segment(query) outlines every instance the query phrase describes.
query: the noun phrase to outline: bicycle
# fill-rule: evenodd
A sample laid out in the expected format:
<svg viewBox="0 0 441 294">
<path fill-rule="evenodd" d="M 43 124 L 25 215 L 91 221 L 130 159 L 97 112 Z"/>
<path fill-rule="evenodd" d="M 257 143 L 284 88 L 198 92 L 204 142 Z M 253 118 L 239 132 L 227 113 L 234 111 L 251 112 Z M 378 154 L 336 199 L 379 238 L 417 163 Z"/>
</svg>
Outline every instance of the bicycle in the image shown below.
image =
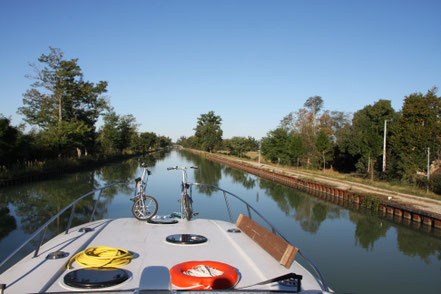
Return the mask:
<svg viewBox="0 0 441 294">
<path fill-rule="evenodd" d="M 193 201 L 191 195 L 191 191 L 189 196 L 186 190 L 190 188 L 190 183 L 187 182 L 187 176 L 186 169 L 192 168 L 193 169 L 197 169 L 199 168 L 195 166 L 183 167 L 174 166 L 176 167 L 170 167 L 166 169 L 169 170 L 181 170 L 182 172 L 181 194 L 181 201 L 180 199 L 181 207 L 181 219 L 185 213 L 185 217 L 187 220 L 191 220 L 193 213 L 192 203 Z"/>
<path fill-rule="evenodd" d="M 132 212 L 133 216 L 139 220 L 150 220 L 156 213 L 158 209 L 158 205 L 157 201 L 154 197 L 145 194 L 145 192 L 148 180 L 148 176 L 151 175 L 151 171 L 147 169 L 147 165 L 145 163 L 141 163 L 141 167 L 144 168 L 142 176 L 135 179 L 135 193 L 134 197 L 129 200 L 134 201 L 132 208 Z M 144 180 L 145 176 L 146 178 L 145 183 Z"/>
</svg>

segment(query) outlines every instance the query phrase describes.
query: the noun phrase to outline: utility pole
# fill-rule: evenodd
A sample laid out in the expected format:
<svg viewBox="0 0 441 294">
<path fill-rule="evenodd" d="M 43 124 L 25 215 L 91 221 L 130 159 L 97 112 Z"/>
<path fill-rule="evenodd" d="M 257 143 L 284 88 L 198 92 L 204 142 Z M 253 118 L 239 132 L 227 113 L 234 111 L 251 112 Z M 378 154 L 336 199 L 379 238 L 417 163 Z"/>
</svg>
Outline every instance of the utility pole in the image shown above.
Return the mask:
<svg viewBox="0 0 441 294">
<path fill-rule="evenodd" d="M 427 180 L 429 183 L 430 177 L 430 147 L 427 147 Z"/>
<path fill-rule="evenodd" d="M 261 154 L 261 139 L 259 142 L 258 152 L 259 150 L 258 157 L 258 165 L 260 168 Z"/>
<path fill-rule="evenodd" d="M 429 192 L 429 188 L 430 172 L 430 147 L 427 147 L 427 187 L 426 191 Z"/>
<path fill-rule="evenodd" d="M 384 135 L 383 152 L 383 163 L 382 168 L 383 174 L 386 170 L 386 145 L 387 129 L 387 120 L 385 120 L 384 123 Z"/>
</svg>

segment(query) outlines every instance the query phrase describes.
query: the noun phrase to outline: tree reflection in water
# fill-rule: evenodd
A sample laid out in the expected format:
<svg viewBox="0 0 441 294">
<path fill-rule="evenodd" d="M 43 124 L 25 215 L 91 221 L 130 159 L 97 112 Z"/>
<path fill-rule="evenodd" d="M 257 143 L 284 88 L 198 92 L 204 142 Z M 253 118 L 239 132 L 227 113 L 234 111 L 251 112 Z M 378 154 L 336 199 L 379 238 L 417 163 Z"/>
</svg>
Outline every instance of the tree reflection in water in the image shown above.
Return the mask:
<svg viewBox="0 0 441 294">
<path fill-rule="evenodd" d="M 292 189 L 283 186 L 263 179 L 260 187 L 265 190 L 266 194 L 276 201 L 278 206 L 282 212 L 298 221 L 303 230 L 312 233 L 316 233 L 323 221 L 329 218 L 338 218 L 340 214 L 340 208 L 336 206 L 331 206 L 302 192 Z"/>
<path fill-rule="evenodd" d="M 103 192 L 103 196 L 111 200 L 117 193 L 131 194 L 134 190 L 134 179 L 142 175 L 137 173 L 143 172 L 138 169 L 143 162 L 150 168 L 154 167 L 157 161 L 163 159 L 167 152 L 154 152 L 135 159 L 133 158 L 116 164 L 103 166 L 96 171 L 97 178 L 102 181 L 107 185 L 115 183 L 128 183 L 108 188 Z"/>
<path fill-rule="evenodd" d="M 200 183 L 209 184 L 219 186 L 219 182 L 222 178 L 222 171 L 223 167 L 221 164 L 210 161 L 192 153 L 183 151 L 184 152 L 179 153 L 186 159 L 192 162 L 199 169 L 194 170 L 194 178 L 195 182 Z M 208 195 L 206 196 L 211 196 L 217 190 L 211 187 L 202 186 L 198 186 L 197 188 L 199 192 Z"/>
<path fill-rule="evenodd" d="M 370 213 L 370 211 L 366 211 L 366 214 L 362 214 L 358 212 L 349 212 L 349 219 L 356 225 L 355 234 L 355 246 L 360 246 L 368 251 L 372 251 L 374 247 L 374 243 L 381 238 L 386 236 L 386 234 L 390 227 L 388 223 L 378 217 L 377 215 Z"/>
<path fill-rule="evenodd" d="M 432 236 L 428 236 L 424 234 L 415 234 L 415 232 L 408 228 L 398 226 L 396 232 L 397 230 L 397 235 L 398 247 L 400 251 L 409 256 L 419 256 L 427 264 L 431 263 L 429 257 L 432 255 L 437 256 L 437 260 L 441 260 L 441 240 Z"/>
<path fill-rule="evenodd" d="M 103 196 L 107 199 L 111 199 L 120 191 L 127 194 L 134 188 L 130 188 L 130 182 L 134 183 L 134 179 L 138 176 L 135 174 L 139 165 L 137 161 L 132 159 L 116 164 L 104 166 L 96 170 L 96 175 L 99 180 L 103 182 L 103 186 L 115 183 L 128 183 L 122 185 L 110 187 L 110 188 L 103 191 Z"/>
<path fill-rule="evenodd" d="M 7 236 L 11 231 L 15 230 L 17 226 L 15 218 L 11 215 L 10 216 L 10 211 L 8 207 L 0 207 L 0 240 Z"/>
<path fill-rule="evenodd" d="M 231 177 L 234 183 L 236 183 L 240 184 L 248 190 L 253 189 L 256 185 L 256 181 L 255 177 L 243 172 L 233 168 L 226 166 L 223 171 L 224 171 L 225 175 L 227 175 Z"/>
<path fill-rule="evenodd" d="M 36 230 L 58 212 L 80 196 L 96 188 L 97 184 L 94 178 L 94 172 L 83 172 L 63 176 L 62 180 L 58 179 L 41 182 L 36 182 L 31 185 L 26 185 L 16 189 L 11 190 L 10 197 L 11 204 L 15 207 L 14 211 L 20 222 L 22 230 L 29 234 Z M 88 221 L 93 207 L 93 197 L 87 197 L 76 205 L 75 213 L 77 217 L 73 223 L 74 225 Z M 68 223 L 69 213 L 65 212 L 56 221 L 54 227 L 49 227 L 49 231 L 46 235 L 49 237 L 63 230 Z"/>
<path fill-rule="evenodd" d="M 102 166 L 95 171 L 84 171 L 80 173 L 66 174 L 59 178 L 40 182 L 36 182 L 11 189 L 1 191 L 2 206 L 0 206 L 0 240 L 17 227 L 15 218 L 9 213 L 8 204 L 12 204 L 16 216 L 20 224 L 21 231 L 31 234 L 62 209 L 81 196 L 93 190 L 106 185 L 119 182 L 133 182 L 140 161 L 147 162 L 150 166 L 154 166 L 157 160 L 164 158 L 165 154 L 158 152 L 142 158 L 138 161 L 134 159 L 127 160 L 120 163 Z M 100 201 L 95 212 L 96 219 L 102 218 L 107 212 L 108 205 L 118 193 L 131 193 L 133 188 L 128 185 L 121 185 L 112 187 L 103 191 Z M 95 203 L 96 195 L 90 195 L 76 204 L 72 227 L 89 221 Z M 67 225 L 71 210 L 67 210 L 48 229 L 46 236 L 48 238 L 63 231 Z"/>
</svg>

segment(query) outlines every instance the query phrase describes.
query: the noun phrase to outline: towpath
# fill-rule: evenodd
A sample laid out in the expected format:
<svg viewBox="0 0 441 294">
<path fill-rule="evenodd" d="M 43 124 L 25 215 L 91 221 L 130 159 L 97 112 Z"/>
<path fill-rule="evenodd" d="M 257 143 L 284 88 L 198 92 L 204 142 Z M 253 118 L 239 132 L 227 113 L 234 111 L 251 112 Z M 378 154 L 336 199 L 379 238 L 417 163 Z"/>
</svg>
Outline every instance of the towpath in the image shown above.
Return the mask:
<svg viewBox="0 0 441 294">
<path fill-rule="evenodd" d="M 411 193 L 399 192 L 383 188 L 376 187 L 370 185 L 328 176 L 325 174 L 321 175 L 303 170 L 288 168 L 266 163 L 260 165 L 256 162 L 251 160 L 245 160 L 230 156 L 225 156 L 214 154 L 208 154 L 211 156 L 217 156 L 225 160 L 229 160 L 237 162 L 277 173 L 288 175 L 307 180 L 311 180 L 350 191 L 366 194 L 377 195 L 381 197 L 386 201 L 393 203 L 439 215 L 441 217 L 441 200 L 423 197 Z M 199 153 L 203 153 L 205 152 L 195 151 Z"/>
<path fill-rule="evenodd" d="M 376 187 L 361 183 L 345 180 L 333 178 L 325 175 L 319 175 L 302 171 L 294 170 L 265 164 L 259 168 L 270 170 L 274 170 L 274 172 L 283 173 L 293 176 L 306 179 L 312 179 L 315 181 L 334 186 L 346 190 L 350 190 L 356 192 L 378 195 L 392 202 L 402 205 L 441 215 L 441 200 L 431 199 L 407 193 L 393 191 L 388 189 Z M 258 163 L 247 161 L 247 164 L 258 167 Z"/>
</svg>

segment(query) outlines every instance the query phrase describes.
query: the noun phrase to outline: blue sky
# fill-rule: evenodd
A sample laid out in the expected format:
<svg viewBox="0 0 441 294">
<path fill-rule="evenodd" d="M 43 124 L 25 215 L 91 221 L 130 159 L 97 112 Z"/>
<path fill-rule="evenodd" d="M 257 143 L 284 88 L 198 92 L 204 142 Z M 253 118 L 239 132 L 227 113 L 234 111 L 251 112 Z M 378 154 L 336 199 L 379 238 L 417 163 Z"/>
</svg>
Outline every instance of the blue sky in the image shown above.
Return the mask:
<svg viewBox="0 0 441 294">
<path fill-rule="evenodd" d="M 252 136 L 259 139 L 277 126 L 282 118 L 290 112 L 298 110 L 309 97 L 319 95 L 323 98 L 325 109 L 354 112 L 381 99 L 390 99 L 395 110 L 400 110 L 405 96 L 415 92 L 425 92 L 435 86 L 441 87 L 441 1 L 356 1 L 285 1 L 277 0 L 259 1 L 223 0 L 187 1 L 183 0 L 131 1 L 0 1 L 0 113 L 11 118 L 15 126 L 23 120 L 16 112 L 22 104 L 22 94 L 30 87 L 31 81 L 23 77 L 31 72 L 28 62 L 35 62 L 42 53 L 47 54 L 49 46 L 60 48 L 65 54 L 65 59 L 78 58 L 86 80 L 93 82 L 104 80 L 109 82 L 108 97 L 117 114 L 133 114 L 140 125 L 138 131 L 151 131 L 177 139 L 180 135 L 191 136 L 200 114 L 213 110 L 223 118 L 224 139 L 234 136 Z"/>
</svg>

